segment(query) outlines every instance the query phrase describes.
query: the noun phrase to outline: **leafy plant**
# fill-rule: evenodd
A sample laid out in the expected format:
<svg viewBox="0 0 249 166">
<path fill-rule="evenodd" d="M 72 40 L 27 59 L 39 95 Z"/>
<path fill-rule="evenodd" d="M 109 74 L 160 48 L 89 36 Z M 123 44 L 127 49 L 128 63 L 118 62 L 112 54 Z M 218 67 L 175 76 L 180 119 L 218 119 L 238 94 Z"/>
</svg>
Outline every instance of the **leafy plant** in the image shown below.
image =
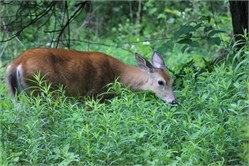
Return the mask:
<svg viewBox="0 0 249 166">
<path fill-rule="evenodd" d="M 90 19 L 88 26 L 83 26 L 81 17 L 85 18 L 83 13 L 73 21 L 70 27 L 71 31 L 71 41 L 72 49 L 104 52 L 130 64 L 135 64 L 133 52 L 137 52 L 149 58 L 154 50 L 158 50 L 164 57 L 166 65 L 175 78 L 174 91 L 179 102 L 179 106 L 171 106 L 158 99 L 151 92 L 134 92 L 117 82 L 108 86 L 110 90 L 106 93 L 115 97 L 102 101 L 91 98 L 70 98 L 66 96 L 63 87 L 55 89 L 38 74 L 35 77 L 36 87 L 42 92 L 34 97 L 21 92 L 17 100 L 13 100 L 8 94 L 4 80 L 7 63 L 28 47 L 50 44 L 49 37 L 53 37 L 53 33 L 45 31 L 58 25 L 55 15 L 62 16 L 63 14 L 58 6 L 54 8 L 53 19 L 41 28 L 39 23 L 16 38 L 0 45 L 1 50 L 0 87 L 0 165 L 163 165 L 248 165 L 249 150 L 248 141 L 249 137 L 248 122 L 248 90 L 249 84 L 248 71 L 248 44 L 238 50 L 239 41 L 233 44 L 227 36 L 231 29 L 230 18 L 226 12 L 226 2 L 214 2 L 217 19 L 215 20 L 208 1 L 186 1 L 182 2 L 149 0 L 140 2 L 142 15 L 136 12 L 139 6 L 139 2 L 95 2 L 93 13 L 96 19 Z M 214 55 L 218 48 L 223 48 L 225 52 L 219 61 L 212 61 Z M 3 7 L 0 11 L 7 11 L 9 15 L 17 10 L 17 5 L 10 8 Z M 78 7 L 72 2 L 67 3 L 70 7 L 68 13 L 72 12 Z M 40 26 L 40 31 L 33 36 L 25 33 L 37 32 Z M 5 31 L 1 31 L 0 36 L 8 35 Z M 244 40 L 248 43 L 248 37 Z M 111 14 L 115 16 L 110 19 Z"/>
</svg>

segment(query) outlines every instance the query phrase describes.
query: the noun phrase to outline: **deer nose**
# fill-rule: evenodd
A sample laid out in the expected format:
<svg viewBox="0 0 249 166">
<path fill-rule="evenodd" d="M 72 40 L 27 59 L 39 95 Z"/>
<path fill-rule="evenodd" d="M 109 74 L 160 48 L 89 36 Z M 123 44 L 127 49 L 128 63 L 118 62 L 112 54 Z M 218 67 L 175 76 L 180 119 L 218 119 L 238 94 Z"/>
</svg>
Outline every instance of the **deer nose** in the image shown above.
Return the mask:
<svg viewBox="0 0 249 166">
<path fill-rule="evenodd" d="M 178 104 L 177 100 L 172 100 L 170 103 L 170 104 L 177 105 Z"/>
</svg>

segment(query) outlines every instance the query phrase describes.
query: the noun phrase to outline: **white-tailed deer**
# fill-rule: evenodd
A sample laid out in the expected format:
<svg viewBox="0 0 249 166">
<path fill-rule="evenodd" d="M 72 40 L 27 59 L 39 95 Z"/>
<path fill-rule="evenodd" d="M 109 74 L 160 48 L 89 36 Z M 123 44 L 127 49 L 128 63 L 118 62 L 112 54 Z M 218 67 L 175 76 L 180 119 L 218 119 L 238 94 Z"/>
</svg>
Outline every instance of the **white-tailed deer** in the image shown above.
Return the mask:
<svg viewBox="0 0 249 166">
<path fill-rule="evenodd" d="M 173 91 L 172 84 L 173 86 L 173 80 L 170 76 L 165 66 L 162 58 L 159 54 L 155 52 L 152 57 L 152 64 L 138 54 L 135 55 L 136 60 L 138 67 L 128 65 L 112 57 L 102 53 L 92 52 L 83 52 L 63 49 L 43 48 L 34 48 L 23 53 L 13 61 L 10 64 L 7 69 L 7 84 L 12 95 L 14 95 L 19 91 L 23 90 L 27 91 L 32 91 L 32 87 L 34 87 L 34 75 L 40 73 L 45 79 L 51 83 L 53 87 L 57 87 L 62 84 L 65 87 L 66 95 L 71 96 L 96 96 L 106 91 L 107 89 L 106 85 L 113 82 L 117 79 L 122 84 L 129 87 L 133 90 L 150 90 L 155 93 L 158 97 L 167 102 L 173 104 L 177 104 Z"/>
</svg>

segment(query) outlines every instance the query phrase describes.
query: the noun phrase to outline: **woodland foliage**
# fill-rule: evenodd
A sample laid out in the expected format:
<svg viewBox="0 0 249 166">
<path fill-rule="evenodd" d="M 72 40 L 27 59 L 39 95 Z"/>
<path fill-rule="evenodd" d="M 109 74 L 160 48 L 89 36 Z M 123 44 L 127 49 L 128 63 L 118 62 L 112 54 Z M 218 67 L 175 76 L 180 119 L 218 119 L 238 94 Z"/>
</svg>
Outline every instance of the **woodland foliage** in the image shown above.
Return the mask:
<svg viewBox="0 0 249 166">
<path fill-rule="evenodd" d="M 26 1 L 14 1 L 2 0 L 0 6 L 0 81 L 0 165 L 37 165 L 41 164 L 70 165 L 206 165 L 248 165 L 249 152 L 248 109 L 248 91 L 249 87 L 248 70 L 248 37 L 247 33 L 239 35 L 244 39 L 235 42 L 232 30 L 232 23 L 228 1 L 159 1 L 155 0 L 141 1 L 51 1 L 44 0 Z M 14 101 L 8 94 L 5 82 L 5 72 L 8 63 L 23 51 L 32 47 L 55 47 L 73 49 L 85 51 L 99 51 L 113 56 L 127 63 L 135 65 L 134 53 L 138 52 L 145 57 L 151 57 L 152 51 L 157 51 L 164 56 L 166 66 L 175 79 L 174 90 L 180 104 L 176 106 L 170 106 L 159 100 L 149 92 L 131 92 L 129 88 L 123 86 L 116 82 L 110 86 L 109 91 L 119 95 L 103 103 L 90 98 L 79 99 L 66 97 L 63 88 L 53 92 L 49 92 L 49 84 L 45 85 L 41 77 L 35 75 L 35 80 L 42 90 L 41 96 L 31 97 L 21 93 L 18 97 L 18 102 Z M 242 43 L 243 47 L 237 48 Z"/>
</svg>

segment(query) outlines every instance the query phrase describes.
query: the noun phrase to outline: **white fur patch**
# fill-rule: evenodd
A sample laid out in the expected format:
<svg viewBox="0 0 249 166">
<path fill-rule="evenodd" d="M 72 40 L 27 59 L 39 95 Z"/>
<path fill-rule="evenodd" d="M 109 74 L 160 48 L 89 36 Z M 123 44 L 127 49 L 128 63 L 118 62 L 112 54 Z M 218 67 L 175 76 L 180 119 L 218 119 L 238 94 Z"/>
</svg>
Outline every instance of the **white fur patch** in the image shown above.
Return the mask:
<svg viewBox="0 0 249 166">
<path fill-rule="evenodd" d="M 19 65 L 18 66 L 16 70 L 16 76 L 18 85 L 18 89 L 21 90 L 25 90 L 27 87 L 24 81 L 23 76 L 22 68 L 21 64 Z"/>
</svg>

